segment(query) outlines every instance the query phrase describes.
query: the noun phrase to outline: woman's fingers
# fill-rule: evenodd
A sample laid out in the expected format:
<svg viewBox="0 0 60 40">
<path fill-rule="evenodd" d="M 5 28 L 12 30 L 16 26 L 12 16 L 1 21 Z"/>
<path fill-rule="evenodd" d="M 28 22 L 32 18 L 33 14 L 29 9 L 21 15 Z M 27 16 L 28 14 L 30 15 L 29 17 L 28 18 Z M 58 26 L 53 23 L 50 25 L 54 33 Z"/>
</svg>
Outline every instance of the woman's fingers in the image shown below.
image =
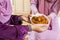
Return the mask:
<svg viewBox="0 0 60 40">
<path fill-rule="evenodd" d="M 21 16 L 24 21 L 28 21 L 28 18 L 25 16 Z"/>
</svg>

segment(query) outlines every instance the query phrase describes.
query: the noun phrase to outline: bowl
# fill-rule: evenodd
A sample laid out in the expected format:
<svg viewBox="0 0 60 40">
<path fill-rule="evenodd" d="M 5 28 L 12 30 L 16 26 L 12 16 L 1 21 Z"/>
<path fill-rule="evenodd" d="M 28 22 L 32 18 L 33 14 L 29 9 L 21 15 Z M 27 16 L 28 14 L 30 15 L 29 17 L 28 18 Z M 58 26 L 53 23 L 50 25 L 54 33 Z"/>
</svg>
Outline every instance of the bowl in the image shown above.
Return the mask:
<svg viewBox="0 0 60 40">
<path fill-rule="evenodd" d="M 47 16 L 43 14 L 34 14 L 36 15 L 32 14 L 30 18 L 31 23 L 34 24 L 38 24 L 45 25 L 45 24 L 49 25 L 50 23 L 50 22 Z"/>
</svg>

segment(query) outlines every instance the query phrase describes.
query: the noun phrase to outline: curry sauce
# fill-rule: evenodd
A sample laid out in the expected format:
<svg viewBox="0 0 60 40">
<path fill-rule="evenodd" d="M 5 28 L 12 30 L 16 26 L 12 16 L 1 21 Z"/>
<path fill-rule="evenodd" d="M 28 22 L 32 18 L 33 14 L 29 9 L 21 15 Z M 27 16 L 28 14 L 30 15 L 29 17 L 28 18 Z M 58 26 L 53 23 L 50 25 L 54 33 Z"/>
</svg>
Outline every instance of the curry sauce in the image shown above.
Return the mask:
<svg viewBox="0 0 60 40">
<path fill-rule="evenodd" d="M 35 15 L 32 19 L 32 22 L 36 24 L 48 24 L 48 21 L 45 16 L 39 16 L 37 17 Z"/>
</svg>

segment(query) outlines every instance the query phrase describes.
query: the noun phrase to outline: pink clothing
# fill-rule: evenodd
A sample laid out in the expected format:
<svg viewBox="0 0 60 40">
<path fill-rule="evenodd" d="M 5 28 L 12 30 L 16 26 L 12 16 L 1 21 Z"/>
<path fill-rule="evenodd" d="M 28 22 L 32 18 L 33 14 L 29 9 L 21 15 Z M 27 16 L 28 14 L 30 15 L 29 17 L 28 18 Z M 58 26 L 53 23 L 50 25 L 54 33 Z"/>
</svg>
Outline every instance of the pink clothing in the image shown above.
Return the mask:
<svg viewBox="0 0 60 40">
<path fill-rule="evenodd" d="M 12 13 L 12 9 L 11 5 L 10 0 L 0 0 L 0 22 L 5 23 L 10 19 Z"/>
<path fill-rule="evenodd" d="M 36 11 L 46 15 L 48 15 L 46 16 L 50 15 L 52 19 L 51 23 L 52 29 L 50 30 L 48 30 L 44 32 L 40 33 L 34 32 L 34 31 L 29 33 L 29 40 L 60 40 L 59 35 L 58 37 L 59 33 L 58 23 L 58 19 L 57 15 L 60 7 L 59 3 L 60 5 L 60 0 L 51 0 L 51 2 L 48 2 L 44 0 L 31 0 L 31 8 L 33 13 L 37 12 Z M 53 5 L 53 6 L 52 7 L 52 5 Z"/>
</svg>

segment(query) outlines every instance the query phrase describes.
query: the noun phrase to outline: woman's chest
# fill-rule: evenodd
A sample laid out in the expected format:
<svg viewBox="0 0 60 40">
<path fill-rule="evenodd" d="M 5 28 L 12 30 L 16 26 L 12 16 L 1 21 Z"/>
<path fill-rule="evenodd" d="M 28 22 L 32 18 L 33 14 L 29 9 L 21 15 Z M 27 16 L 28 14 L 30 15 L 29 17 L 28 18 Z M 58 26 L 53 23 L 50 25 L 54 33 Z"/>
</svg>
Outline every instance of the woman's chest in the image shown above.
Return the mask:
<svg viewBox="0 0 60 40">
<path fill-rule="evenodd" d="M 4 0 L 0 0 L 0 5 L 4 7 L 5 7 L 6 3 L 6 1 Z"/>
<path fill-rule="evenodd" d="M 49 8 L 53 7 L 56 2 L 56 0 L 38 0 L 37 4 L 38 2 L 40 7 L 41 6 L 43 5 L 45 7 L 49 7 Z"/>
</svg>

